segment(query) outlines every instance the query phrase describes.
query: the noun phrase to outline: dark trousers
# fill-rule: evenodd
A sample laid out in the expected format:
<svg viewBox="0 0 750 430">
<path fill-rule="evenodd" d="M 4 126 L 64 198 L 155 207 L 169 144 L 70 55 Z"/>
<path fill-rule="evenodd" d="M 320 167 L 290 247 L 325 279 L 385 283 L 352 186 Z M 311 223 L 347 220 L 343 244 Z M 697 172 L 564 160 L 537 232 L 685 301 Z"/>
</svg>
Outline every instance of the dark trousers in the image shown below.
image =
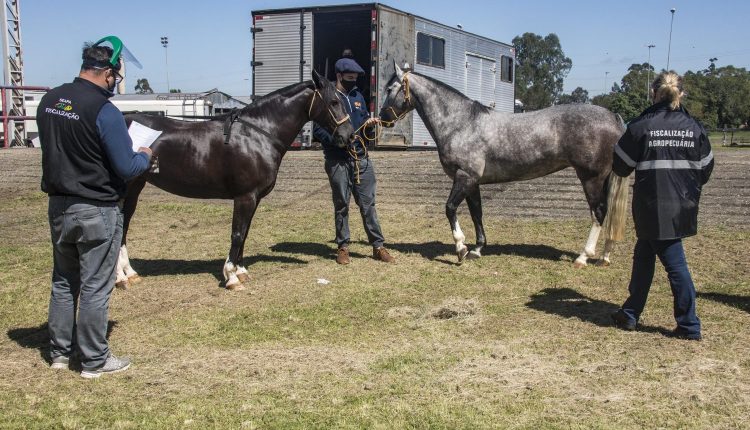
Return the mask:
<svg viewBox="0 0 750 430">
<path fill-rule="evenodd" d="M 357 169 L 354 160 L 344 161 L 326 160 L 325 167 L 331 188 L 335 215 L 336 242 L 339 247 L 347 246 L 350 240 L 349 223 L 348 225 L 350 196 L 354 194 L 354 199 L 360 210 L 365 231 L 372 246 L 380 247 L 385 243 L 379 223 L 375 206 L 376 180 L 373 164 L 368 157 L 359 161 L 359 184 L 357 184 Z"/>
<path fill-rule="evenodd" d="M 667 272 L 674 300 L 674 316 L 678 327 L 688 334 L 700 334 L 701 328 L 699 319 L 696 314 L 696 291 L 687 264 L 681 239 L 669 240 L 648 240 L 638 239 L 635 246 L 631 279 L 629 286 L 630 295 L 621 308 L 634 322 L 638 320 L 644 308 L 651 285 L 655 268 L 655 260 L 657 255 Z"/>
<path fill-rule="evenodd" d="M 70 197 L 50 196 L 48 211 L 54 262 L 48 321 L 52 357 L 69 356 L 77 347 L 83 369 L 93 369 L 102 366 L 110 353 L 107 339 L 109 298 L 114 287 L 116 263 L 118 258 L 122 235 L 123 219 L 120 209 L 117 205 Z"/>
</svg>

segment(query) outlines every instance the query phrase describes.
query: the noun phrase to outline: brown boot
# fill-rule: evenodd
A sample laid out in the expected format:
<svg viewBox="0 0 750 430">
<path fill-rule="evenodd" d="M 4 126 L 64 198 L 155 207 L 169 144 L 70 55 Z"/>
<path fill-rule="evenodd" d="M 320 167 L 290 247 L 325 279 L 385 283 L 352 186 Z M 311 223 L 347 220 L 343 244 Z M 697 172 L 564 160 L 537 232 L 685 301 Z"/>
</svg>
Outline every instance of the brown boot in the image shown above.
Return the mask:
<svg viewBox="0 0 750 430">
<path fill-rule="evenodd" d="M 390 255 L 387 250 L 383 247 L 375 248 L 374 246 L 373 251 L 373 258 L 387 263 L 395 263 L 395 258 Z"/>
<path fill-rule="evenodd" d="M 336 262 L 339 264 L 344 265 L 345 265 L 349 264 L 351 260 L 350 261 L 349 251 L 347 247 L 342 247 L 337 250 Z"/>
</svg>

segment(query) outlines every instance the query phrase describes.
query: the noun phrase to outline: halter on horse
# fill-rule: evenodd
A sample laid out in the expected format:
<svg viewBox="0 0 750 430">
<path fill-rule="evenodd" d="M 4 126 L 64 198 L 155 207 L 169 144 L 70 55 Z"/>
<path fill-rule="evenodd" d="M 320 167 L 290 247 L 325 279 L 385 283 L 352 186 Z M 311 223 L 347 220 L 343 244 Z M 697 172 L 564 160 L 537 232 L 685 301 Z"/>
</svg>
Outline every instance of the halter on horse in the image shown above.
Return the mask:
<svg viewBox="0 0 750 430">
<path fill-rule="evenodd" d="M 602 262 L 607 265 L 614 241 L 622 238 L 627 204 L 628 182 L 611 173 L 613 149 L 625 129 L 621 118 L 596 105 L 563 105 L 523 114 L 513 114 L 497 112 L 470 99 L 448 85 L 418 73 L 402 71 L 396 64 L 396 72 L 389 82 L 380 114 L 383 125 L 389 127 L 415 108 L 435 142 L 443 169 L 454 181 L 446 206 L 446 214 L 452 230 L 459 262 L 467 258 L 479 258 L 486 242 L 482 220 L 480 185 L 533 179 L 573 166 L 582 185 L 591 212 L 592 226 L 584 250 L 575 261 L 575 267 L 586 266 L 588 258 L 596 256 L 596 244 L 603 225 L 605 229 L 606 242 Z M 456 218 L 457 207 L 466 199 L 476 231 L 477 245 L 470 253 L 464 243 L 465 237 Z"/>
<path fill-rule="evenodd" d="M 122 245 L 118 268 L 117 285 L 123 287 L 139 277 L 130 265 L 126 246 L 128 228 L 137 205 L 138 197 L 146 182 L 179 196 L 206 199 L 234 199 L 234 204 L 230 252 L 223 269 L 227 289 L 242 289 L 243 283 L 249 282 L 247 271 L 241 264 L 244 245 L 254 213 L 261 199 L 273 190 L 282 158 L 305 123 L 315 121 L 328 129 L 339 139 L 350 141 L 354 131 L 332 83 L 313 72 L 313 80 L 291 85 L 260 98 L 237 113 L 203 122 L 189 122 L 142 114 L 126 115 L 126 123 L 136 121 L 163 133 L 152 145 L 153 154 L 159 158 L 159 172 L 146 172 L 129 183 L 124 204 L 124 224 Z"/>
</svg>

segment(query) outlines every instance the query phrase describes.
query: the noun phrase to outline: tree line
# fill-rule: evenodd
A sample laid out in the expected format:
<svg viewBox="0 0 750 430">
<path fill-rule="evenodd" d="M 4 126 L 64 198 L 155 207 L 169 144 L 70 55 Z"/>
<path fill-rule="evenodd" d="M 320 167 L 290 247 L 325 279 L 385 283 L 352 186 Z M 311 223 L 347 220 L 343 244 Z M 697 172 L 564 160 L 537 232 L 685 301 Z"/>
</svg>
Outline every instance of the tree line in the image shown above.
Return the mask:
<svg viewBox="0 0 750 430">
<path fill-rule="evenodd" d="M 648 88 L 658 72 L 648 63 L 632 64 L 620 83 L 614 83 L 609 92 L 590 99 L 586 90 L 578 86 L 569 94 L 563 93 L 563 81 L 572 67 L 572 60 L 564 55 L 558 36 L 553 33 L 543 37 L 530 32 L 514 38 L 512 42 L 515 50 L 517 63 L 515 88 L 516 96 L 523 104 L 525 110 L 536 110 L 558 104 L 581 103 L 590 103 L 604 107 L 620 115 L 627 121 L 636 117 L 652 103 L 648 98 Z M 732 66 L 716 67 L 717 58 L 710 58 L 707 69 L 696 71 L 688 71 L 683 74 L 683 85 L 686 95 L 683 100 L 685 108 L 707 128 L 731 128 L 746 127 L 750 121 L 750 71 Z"/>
</svg>

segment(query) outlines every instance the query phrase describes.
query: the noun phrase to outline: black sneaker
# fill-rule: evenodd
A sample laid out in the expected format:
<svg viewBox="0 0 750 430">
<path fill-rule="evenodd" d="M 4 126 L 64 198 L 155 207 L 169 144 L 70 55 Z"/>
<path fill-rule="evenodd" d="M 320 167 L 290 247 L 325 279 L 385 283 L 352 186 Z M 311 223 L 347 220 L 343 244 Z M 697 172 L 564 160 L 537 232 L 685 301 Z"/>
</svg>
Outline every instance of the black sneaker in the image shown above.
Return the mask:
<svg viewBox="0 0 750 430">
<path fill-rule="evenodd" d="M 634 331 L 636 328 L 636 322 L 631 319 L 622 309 L 620 309 L 611 315 L 612 320 L 617 328 L 627 331 Z"/>
<path fill-rule="evenodd" d="M 702 337 L 700 333 L 690 333 L 683 329 L 678 327 L 673 330 L 666 335 L 669 337 L 678 339 L 698 341 L 702 340 Z"/>
</svg>

